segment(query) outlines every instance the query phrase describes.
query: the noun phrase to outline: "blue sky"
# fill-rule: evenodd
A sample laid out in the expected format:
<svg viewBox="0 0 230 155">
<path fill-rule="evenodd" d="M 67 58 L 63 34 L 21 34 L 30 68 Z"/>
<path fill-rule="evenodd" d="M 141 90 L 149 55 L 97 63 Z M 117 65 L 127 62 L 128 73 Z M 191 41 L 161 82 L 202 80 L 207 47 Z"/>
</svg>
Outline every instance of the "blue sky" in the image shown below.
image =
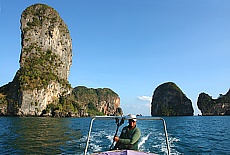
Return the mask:
<svg viewBox="0 0 230 155">
<path fill-rule="evenodd" d="M 200 93 L 204 91 L 216 99 L 220 94 L 224 94 L 230 89 L 230 65 L 229 61 L 230 55 L 230 0 L 67 0 L 63 1 L 47 0 L 30 0 L 24 1 L 4 0 L 0 0 L 0 47 L 1 51 L 0 86 L 6 84 L 12 80 L 16 72 L 19 68 L 19 63 L 21 47 L 20 15 L 29 6 L 36 3 L 41 3 L 46 4 L 52 7 L 57 11 L 68 26 L 72 40 L 73 48 L 73 53 L 72 64 L 69 77 L 69 81 L 73 87 L 85 85 L 90 88 L 110 88 L 118 94 L 121 100 L 121 107 L 125 114 L 137 114 L 150 115 L 150 105 L 152 96 L 155 89 L 161 84 L 167 82 L 175 82 L 192 102 L 196 114 L 200 113 L 197 107 L 197 98 Z"/>
</svg>

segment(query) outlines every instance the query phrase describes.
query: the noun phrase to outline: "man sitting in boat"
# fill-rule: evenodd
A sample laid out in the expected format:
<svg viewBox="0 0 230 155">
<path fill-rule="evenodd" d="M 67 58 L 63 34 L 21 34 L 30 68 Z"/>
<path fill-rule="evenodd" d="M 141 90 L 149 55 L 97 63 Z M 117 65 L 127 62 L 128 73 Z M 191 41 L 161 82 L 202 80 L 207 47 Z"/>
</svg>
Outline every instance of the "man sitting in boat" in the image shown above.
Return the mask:
<svg viewBox="0 0 230 155">
<path fill-rule="evenodd" d="M 118 150 L 125 149 L 134 150 L 138 150 L 138 142 L 140 138 L 141 134 L 140 130 L 136 127 L 136 122 L 137 120 L 135 115 L 130 115 L 130 119 L 127 121 L 129 121 L 129 125 L 123 128 L 121 133 L 120 137 L 115 136 L 114 139 L 115 142 L 116 140 L 116 144 L 114 148 L 115 149 L 120 149 Z"/>
</svg>

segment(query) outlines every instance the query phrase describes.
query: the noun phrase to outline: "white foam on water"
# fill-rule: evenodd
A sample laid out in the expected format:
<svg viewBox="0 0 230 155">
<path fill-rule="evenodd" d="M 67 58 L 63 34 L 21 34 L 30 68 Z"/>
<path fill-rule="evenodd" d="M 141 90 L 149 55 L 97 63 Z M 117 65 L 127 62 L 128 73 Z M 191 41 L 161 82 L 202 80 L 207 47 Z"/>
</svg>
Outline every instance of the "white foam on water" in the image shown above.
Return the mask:
<svg viewBox="0 0 230 155">
<path fill-rule="evenodd" d="M 149 136 L 153 133 L 150 132 L 147 136 L 141 138 L 141 140 L 138 145 L 138 147 L 142 146 L 145 142 L 147 139 L 148 141 Z"/>
<path fill-rule="evenodd" d="M 170 137 L 169 140 L 170 143 L 177 142 L 181 141 L 180 140 L 180 139 L 174 137 Z"/>
<path fill-rule="evenodd" d="M 100 147 L 100 146 L 93 143 L 91 144 L 90 145 L 90 146 L 94 152 L 98 152 L 101 151 L 102 147 Z"/>
<path fill-rule="evenodd" d="M 106 139 L 110 141 L 111 143 L 108 142 L 108 147 L 112 144 L 114 135 L 111 134 L 113 133 L 106 131 L 108 132 L 100 130 L 98 131 L 93 131 L 91 134 L 90 138 L 89 149 L 87 150 L 92 150 L 90 151 L 92 154 L 92 151 L 95 152 L 99 152 L 103 151 L 104 148 L 105 150 L 105 145 L 103 144 L 107 144 L 105 142 Z"/>
<path fill-rule="evenodd" d="M 139 151 L 149 152 L 153 151 L 160 152 L 164 154 L 167 154 L 167 147 L 165 138 L 165 134 L 164 132 L 160 132 L 157 130 L 153 132 L 148 130 L 147 131 L 143 131 L 142 136 L 138 144 Z M 109 148 L 113 141 L 114 133 L 114 131 L 108 130 L 96 130 L 91 133 L 89 148 L 89 149 L 91 153 L 95 152 L 99 152 L 104 151 L 105 147 L 105 146 Z M 168 133 L 169 142 L 170 146 L 170 153 L 173 155 L 180 155 L 183 153 L 178 152 L 176 149 L 175 143 L 179 142 L 181 140 Z M 83 136 L 82 138 L 77 141 L 80 142 L 86 141 L 87 137 L 88 136 Z M 74 143 L 74 141 L 71 141 L 71 143 Z M 81 146 L 82 148 L 84 147 L 82 146 Z"/>
<path fill-rule="evenodd" d="M 174 142 L 177 142 L 181 140 L 175 137 L 172 137 L 172 135 L 168 134 L 168 137 L 170 149 L 170 154 L 173 155 L 182 155 L 183 153 L 178 152 L 175 148 Z M 165 140 L 166 139 L 162 139 L 159 137 L 160 142 L 161 140 L 161 145 L 159 145 L 160 150 L 165 153 L 167 154 L 167 146 Z M 163 134 L 162 135 L 163 137 Z"/>
<path fill-rule="evenodd" d="M 113 137 L 115 136 L 111 135 L 107 135 L 106 138 L 110 140 L 112 143 L 113 141 Z"/>
<path fill-rule="evenodd" d="M 175 155 L 183 155 L 183 153 L 178 152 L 175 148 L 175 147 L 174 143 L 178 142 L 181 140 L 175 137 L 171 137 L 171 135 L 169 138 L 170 150 L 171 151 L 170 154 Z"/>
</svg>

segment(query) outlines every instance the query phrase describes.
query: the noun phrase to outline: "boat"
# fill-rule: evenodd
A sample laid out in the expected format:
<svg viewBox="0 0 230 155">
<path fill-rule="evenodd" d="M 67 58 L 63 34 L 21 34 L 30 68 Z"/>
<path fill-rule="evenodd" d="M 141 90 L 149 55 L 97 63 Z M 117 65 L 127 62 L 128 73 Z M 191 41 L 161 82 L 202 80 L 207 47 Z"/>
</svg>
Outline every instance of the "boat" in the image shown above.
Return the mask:
<svg viewBox="0 0 230 155">
<path fill-rule="evenodd" d="M 94 120 L 114 120 L 112 119 L 116 120 L 117 128 L 117 130 L 115 134 L 116 136 L 119 126 L 126 120 L 131 119 L 130 116 L 93 116 L 91 119 L 88 134 L 86 144 L 84 152 L 84 155 L 87 155 L 90 138 L 91 133 Z M 135 150 L 109 150 L 107 151 L 94 153 L 90 155 L 156 155 L 156 154 L 148 152 L 144 152 Z M 167 154 L 170 155 L 170 149 L 166 124 L 165 120 L 161 117 L 154 117 L 148 116 L 146 117 L 136 117 L 137 120 L 158 120 L 163 122 L 164 132 L 165 139 L 167 147 Z M 111 146 L 112 147 L 113 143 Z"/>
</svg>

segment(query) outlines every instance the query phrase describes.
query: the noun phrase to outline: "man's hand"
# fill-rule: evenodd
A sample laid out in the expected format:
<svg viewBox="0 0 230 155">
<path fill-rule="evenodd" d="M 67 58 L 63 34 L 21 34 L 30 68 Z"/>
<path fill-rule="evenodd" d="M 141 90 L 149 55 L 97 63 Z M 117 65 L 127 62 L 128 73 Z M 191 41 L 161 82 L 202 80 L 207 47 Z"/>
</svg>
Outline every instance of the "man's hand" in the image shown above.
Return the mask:
<svg viewBox="0 0 230 155">
<path fill-rule="evenodd" d="M 115 136 L 114 139 L 114 141 L 118 142 L 119 141 L 119 137 Z"/>
</svg>

